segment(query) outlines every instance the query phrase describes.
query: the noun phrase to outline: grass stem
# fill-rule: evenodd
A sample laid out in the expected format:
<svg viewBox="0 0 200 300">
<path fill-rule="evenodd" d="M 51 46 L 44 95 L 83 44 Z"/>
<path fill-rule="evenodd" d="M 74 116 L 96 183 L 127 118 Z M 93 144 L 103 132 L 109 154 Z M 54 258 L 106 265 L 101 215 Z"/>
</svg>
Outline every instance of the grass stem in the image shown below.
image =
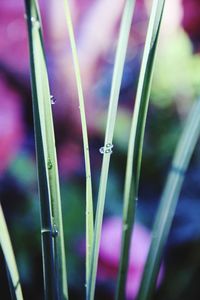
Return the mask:
<svg viewBox="0 0 200 300">
<path fill-rule="evenodd" d="M 4 216 L 1 204 L 0 205 L 0 244 L 5 260 L 7 268 L 9 274 L 8 274 L 11 280 L 12 285 L 11 289 L 13 292 L 14 290 L 13 295 L 15 295 L 16 300 L 23 300 L 23 298 L 20 281 L 15 258 L 14 252 L 13 250 L 11 241 L 6 222 Z"/>
<path fill-rule="evenodd" d="M 67 282 L 66 265 L 63 228 L 59 182 L 55 142 L 50 95 L 49 84 L 44 51 L 40 17 L 38 4 L 36 0 L 25 0 L 28 29 L 30 55 L 31 79 L 33 103 L 34 126 L 36 145 L 37 163 L 39 190 L 40 191 L 42 238 L 43 262 L 45 293 L 45 299 L 59 299 L 68 300 Z"/>
<path fill-rule="evenodd" d="M 95 222 L 94 238 L 93 242 L 91 266 L 89 276 L 89 281 L 87 287 L 86 300 L 94 300 L 96 278 L 98 261 L 100 239 L 101 233 L 105 200 L 109 168 L 110 158 L 112 151 L 113 146 L 112 144 L 115 124 L 117 112 L 118 102 L 125 60 L 132 20 L 135 4 L 135 0 L 126 0 L 123 12 L 120 28 L 118 43 L 115 60 L 114 67 L 111 89 L 109 103 L 107 122 L 106 129 L 104 145 L 101 149 L 103 152 L 103 159 L 101 172 L 99 189 Z"/>
<path fill-rule="evenodd" d="M 144 51 L 140 73 L 133 115 L 129 141 L 127 160 L 125 183 L 124 198 L 123 220 L 123 224 L 121 248 L 120 262 L 116 296 L 116 300 L 120 300 L 125 299 L 125 289 L 128 267 L 130 243 L 138 195 L 138 191 L 141 163 L 143 143 L 146 120 L 153 70 L 156 51 L 158 38 L 165 0 L 153 0 L 152 9 L 145 44 Z"/>
<path fill-rule="evenodd" d="M 200 133 L 200 100 L 198 100 L 193 106 L 187 120 L 182 134 L 178 143 L 171 167 L 160 202 L 153 227 L 151 243 L 141 283 L 137 300 L 146 300 L 150 299 L 156 284 L 156 280 L 159 272 L 162 254 L 163 254 L 164 246 L 166 242 L 173 219 L 178 200 L 181 190 L 185 175 L 187 169 L 199 137 Z"/>
<path fill-rule="evenodd" d="M 69 5 L 68 0 L 64 0 L 67 26 L 69 34 L 69 38 L 71 46 L 72 52 L 73 61 L 75 73 L 77 90 L 78 94 L 81 122 L 83 140 L 84 150 L 85 165 L 86 177 L 86 287 L 87 285 L 89 276 L 89 272 L 91 257 L 91 253 L 93 238 L 93 228 L 94 226 L 93 205 L 92 187 L 91 172 L 90 159 L 89 148 L 87 128 L 85 109 L 84 98 L 82 84 L 81 75 L 78 57 L 77 49 L 75 39 L 73 25 Z"/>
</svg>

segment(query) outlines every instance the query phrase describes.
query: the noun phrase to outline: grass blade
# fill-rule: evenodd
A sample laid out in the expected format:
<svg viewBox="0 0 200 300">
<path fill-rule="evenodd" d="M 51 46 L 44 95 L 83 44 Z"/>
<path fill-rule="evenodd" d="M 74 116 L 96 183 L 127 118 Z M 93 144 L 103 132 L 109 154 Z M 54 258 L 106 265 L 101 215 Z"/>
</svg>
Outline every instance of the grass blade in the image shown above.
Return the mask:
<svg viewBox="0 0 200 300">
<path fill-rule="evenodd" d="M 120 264 L 118 276 L 118 282 L 117 286 L 116 299 L 125 299 L 125 288 L 128 266 L 130 242 L 135 213 L 135 207 L 137 202 L 139 181 L 141 165 L 142 150 L 143 144 L 145 126 L 148 107 L 150 90 L 152 78 L 156 49 L 165 0 L 154 0 L 153 3 L 144 50 L 138 85 L 134 110 L 129 141 L 126 172 L 124 198 L 123 221 L 122 243 L 121 247 Z"/>
<path fill-rule="evenodd" d="M 64 240 L 59 183 L 57 163 L 55 143 L 50 96 L 48 77 L 42 39 L 41 24 L 37 1 L 31 0 L 25 0 L 28 27 L 31 71 L 31 78 L 33 101 L 34 125 L 36 144 L 38 176 L 40 194 L 41 210 L 42 235 L 43 257 L 43 263 L 45 287 L 45 299 L 68 299 L 67 282 Z"/>
<path fill-rule="evenodd" d="M 20 281 L 14 254 L 9 234 L 8 230 L 4 216 L 1 204 L 0 205 L 0 243 L 6 263 L 8 272 L 12 283 L 12 288 L 11 288 L 14 292 L 15 298 L 18 300 L 23 300 L 23 298 Z"/>
<path fill-rule="evenodd" d="M 44 150 L 44 139 L 41 138 L 45 134 L 43 129 L 44 125 L 42 127 L 43 118 L 40 117 L 43 106 L 39 101 L 39 96 L 41 98 L 42 90 L 39 83 L 40 83 L 36 74 L 38 74 L 38 68 L 40 73 L 40 65 L 37 60 L 38 60 L 35 43 L 39 43 L 38 32 L 34 32 L 39 28 L 34 28 L 32 22 L 35 18 L 37 21 L 37 13 L 34 1 L 25 0 L 26 8 L 26 13 L 28 29 L 31 72 L 31 81 L 32 89 L 33 105 L 34 127 L 36 146 L 37 165 L 38 179 L 39 191 L 40 195 L 41 217 L 42 246 L 43 269 L 44 277 L 44 281 L 45 299 L 55 299 L 56 291 L 55 281 L 54 258 L 54 254 L 52 232 L 52 224 L 51 220 L 52 216 L 50 198 L 48 183 Z M 38 108 L 40 103 L 40 109 Z"/>
<path fill-rule="evenodd" d="M 133 14 L 135 4 L 135 0 L 126 0 L 125 4 L 120 28 L 120 32 L 115 60 L 113 76 L 110 96 L 105 138 L 104 147 L 101 149 L 103 153 L 103 159 L 101 173 L 100 182 L 97 205 L 95 224 L 94 237 L 92 251 L 92 257 L 90 271 L 89 276 L 89 280 L 86 291 L 86 300 L 92 300 L 94 299 L 96 276 L 97 270 L 99 249 L 100 239 L 103 217 L 105 199 L 110 159 L 110 155 L 112 152 L 112 144 L 115 124 L 118 104 L 119 95 L 122 78 L 123 71 L 129 36 Z"/>
<path fill-rule="evenodd" d="M 72 52 L 74 68 L 75 71 L 76 83 L 78 95 L 80 111 L 81 123 L 83 140 L 84 150 L 85 165 L 86 177 L 86 287 L 88 280 L 89 276 L 89 272 L 91 257 L 91 252 L 93 237 L 93 226 L 94 228 L 93 221 L 94 223 L 93 208 L 92 186 L 91 175 L 90 158 L 89 151 L 88 136 L 85 110 L 84 99 L 81 76 L 78 58 L 77 50 L 74 33 L 70 10 L 68 0 L 64 0 L 65 10 L 67 25 Z"/>
<path fill-rule="evenodd" d="M 192 155 L 200 134 L 200 99 L 193 106 L 189 115 L 175 153 L 170 170 L 157 212 L 153 228 L 151 243 L 139 291 L 138 300 L 146 300 L 151 298 L 151 295 L 156 284 L 156 281 L 160 267 L 161 259 L 165 243 L 167 239 L 174 215 L 183 182 L 184 181 L 185 173 L 187 169 Z"/>
</svg>

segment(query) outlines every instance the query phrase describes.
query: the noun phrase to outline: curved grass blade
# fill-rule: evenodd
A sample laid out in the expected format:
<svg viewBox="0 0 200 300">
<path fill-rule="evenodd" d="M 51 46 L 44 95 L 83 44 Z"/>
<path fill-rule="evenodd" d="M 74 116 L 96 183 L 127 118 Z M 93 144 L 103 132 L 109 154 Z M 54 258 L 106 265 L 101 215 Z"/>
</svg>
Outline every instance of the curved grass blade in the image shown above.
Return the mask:
<svg viewBox="0 0 200 300">
<path fill-rule="evenodd" d="M 186 170 L 187 170 L 189 163 L 200 134 L 200 99 L 193 106 L 189 115 L 175 152 L 170 171 L 166 183 L 161 199 L 154 224 L 152 234 L 152 239 L 140 287 L 137 300 L 145 300 L 150 299 L 154 288 L 155 288 L 157 278 L 160 266 L 162 255 L 172 222 L 184 179 Z"/>
<path fill-rule="evenodd" d="M 73 27 L 70 10 L 68 0 L 64 0 L 67 25 L 72 52 L 74 68 L 75 71 L 76 83 L 78 93 L 80 112 L 82 132 L 84 149 L 85 166 L 86 176 L 86 287 L 88 280 L 89 274 L 89 270 L 91 258 L 91 252 L 93 237 L 93 229 L 94 225 L 93 224 L 94 221 L 93 210 L 92 183 L 91 178 L 91 173 L 90 160 L 89 149 L 87 129 L 86 116 L 85 112 L 84 97 L 83 93 L 81 76 L 79 64 L 77 51 L 74 33 Z"/>
<path fill-rule="evenodd" d="M 130 242 L 133 225 L 134 221 L 135 211 L 138 195 L 138 191 L 141 163 L 143 142 L 149 99 L 155 56 L 163 11 L 165 0 L 154 0 L 153 2 L 151 14 L 147 34 L 144 50 L 138 85 L 134 110 L 130 134 L 127 160 L 124 195 L 123 222 L 123 226 L 121 250 L 117 289 L 116 295 L 116 299 L 125 299 L 125 288 L 128 266 Z"/>
<path fill-rule="evenodd" d="M 36 56 L 35 49 L 35 44 L 38 39 L 38 32 L 35 33 L 36 28 L 34 28 L 32 23 L 37 14 L 36 11 L 35 5 L 33 1 L 25 0 L 26 8 L 26 13 L 28 28 L 30 55 L 31 77 L 33 104 L 34 128 L 36 145 L 37 167 L 38 179 L 39 191 L 40 195 L 41 217 L 42 246 L 43 269 L 44 281 L 45 299 L 55 299 L 56 291 L 55 281 L 54 258 L 54 254 L 52 232 L 52 225 L 51 218 L 52 214 L 51 209 L 49 189 L 48 184 L 46 167 L 44 149 L 44 139 L 41 138 L 45 135 L 43 128 L 45 127 L 40 125 L 43 121 L 43 118 L 40 118 L 42 107 L 40 102 L 40 110 L 39 107 L 39 97 L 42 93 L 41 88 L 36 75 L 38 72 L 39 64 L 35 62 L 34 56 Z M 37 39 L 33 40 L 36 35 Z"/>
<path fill-rule="evenodd" d="M 23 298 L 20 281 L 14 254 L 9 234 L 8 230 L 4 216 L 1 204 L 0 205 L 0 245 L 2 249 L 6 264 L 9 275 L 12 285 L 11 290 L 14 291 L 14 295 L 17 300 L 23 300 Z"/>
<path fill-rule="evenodd" d="M 101 231 L 102 225 L 105 200 L 110 158 L 110 154 L 112 153 L 112 145 L 115 123 L 117 111 L 120 89 L 126 53 L 128 44 L 128 40 L 131 26 L 134 8 L 135 4 L 135 0 L 126 0 L 125 4 L 120 28 L 120 32 L 115 60 L 110 97 L 109 101 L 109 105 L 105 137 L 104 146 L 101 150 L 103 151 L 103 158 L 100 181 L 98 197 L 95 224 L 94 238 L 93 242 L 92 253 L 92 257 L 89 276 L 89 280 L 86 291 L 86 300 L 93 300 L 94 298 L 96 277 L 98 261 L 99 248 Z"/>
<path fill-rule="evenodd" d="M 67 282 L 64 240 L 59 183 L 57 163 L 55 143 L 50 96 L 48 78 L 45 59 L 42 39 L 41 24 L 37 1 L 31 0 L 26 0 L 26 10 L 28 27 L 30 55 L 31 73 L 31 77 L 33 101 L 34 125 L 36 144 L 38 175 L 38 180 L 40 193 L 42 233 L 43 259 L 43 264 L 45 287 L 45 299 L 68 299 Z"/>
</svg>

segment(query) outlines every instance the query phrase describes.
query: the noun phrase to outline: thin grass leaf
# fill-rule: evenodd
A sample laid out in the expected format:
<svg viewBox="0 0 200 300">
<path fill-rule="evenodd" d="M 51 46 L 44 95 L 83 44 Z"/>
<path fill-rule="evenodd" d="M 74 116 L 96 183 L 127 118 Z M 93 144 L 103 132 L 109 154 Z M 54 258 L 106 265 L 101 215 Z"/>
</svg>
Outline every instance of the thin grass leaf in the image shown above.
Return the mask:
<svg viewBox="0 0 200 300">
<path fill-rule="evenodd" d="M 112 144 L 115 124 L 120 90 L 126 53 L 128 44 L 128 40 L 131 26 L 135 3 L 135 0 L 126 0 L 125 4 L 121 23 L 118 43 L 115 60 L 114 67 L 109 104 L 104 146 L 99 150 L 103 154 L 103 158 L 98 197 L 95 224 L 94 238 L 92 250 L 92 255 L 91 266 L 89 276 L 89 280 L 86 291 L 86 300 L 93 300 L 94 298 L 97 269 L 98 262 L 99 248 L 103 216 L 105 200 L 109 167 L 110 159 L 110 155 L 112 152 L 113 145 Z"/>
<path fill-rule="evenodd" d="M 0 205 L 0 244 L 5 260 L 7 268 L 11 281 L 12 285 L 11 287 L 12 291 L 14 291 L 15 298 L 18 300 L 23 300 L 23 298 L 20 281 L 16 263 L 15 258 L 15 257 L 11 242 L 10 237 L 6 223 L 3 212 L 1 204 Z"/>
<path fill-rule="evenodd" d="M 171 167 L 160 202 L 153 228 L 151 243 L 142 279 L 137 300 L 145 300 L 150 299 L 153 291 L 155 287 L 165 243 L 166 242 L 173 219 L 178 200 L 181 190 L 185 175 L 187 169 L 199 137 L 200 135 L 200 99 L 193 106 L 189 115 L 175 152 Z"/>
<path fill-rule="evenodd" d="M 38 33 L 34 32 L 39 29 L 33 27 L 32 21 L 36 18 L 37 14 L 35 6 L 33 1 L 26 0 L 26 14 L 28 27 L 29 41 L 30 55 L 31 77 L 33 104 L 34 127 L 36 146 L 37 166 L 39 190 L 40 194 L 41 216 L 42 247 L 43 269 L 44 277 L 44 281 L 45 299 L 55 299 L 56 291 L 55 281 L 54 258 L 54 254 L 52 233 L 51 210 L 50 197 L 48 185 L 46 166 L 45 158 L 44 153 L 44 146 L 42 137 L 43 133 L 41 123 L 43 122 L 43 118 L 40 118 L 42 106 L 41 106 L 39 111 L 39 97 L 42 93 L 39 83 L 37 84 L 38 79 L 35 73 L 40 74 L 40 66 L 38 63 L 36 57 L 36 63 L 34 56 L 37 57 L 35 49 L 36 37 L 34 43 L 33 40 L 34 36 L 38 37 Z"/>
<path fill-rule="evenodd" d="M 91 253 L 93 237 L 94 218 L 93 213 L 93 206 L 92 187 L 91 174 L 90 159 L 88 139 L 87 127 L 85 110 L 84 99 L 80 69 L 79 65 L 77 49 L 75 39 L 72 21 L 68 0 L 64 0 L 66 19 L 69 36 L 72 52 L 73 61 L 75 73 L 77 90 L 78 94 L 81 122 L 83 140 L 84 150 L 85 167 L 86 177 L 86 287 L 88 280 L 89 276 L 89 272 L 91 257 Z"/>
<path fill-rule="evenodd" d="M 66 266 L 63 229 L 60 193 L 54 133 L 51 105 L 51 98 L 49 88 L 48 77 L 44 53 L 41 28 L 41 23 L 37 1 L 31 0 L 26 0 L 26 9 L 28 29 L 30 54 L 31 78 L 33 102 L 34 125 L 36 144 L 37 162 L 41 209 L 41 216 L 43 256 L 43 263 L 45 290 L 45 299 L 68 299 L 67 282 Z"/>
<path fill-rule="evenodd" d="M 118 282 L 117 286 L 116 299 L 125 299 L 125 286 L 126 282 L 129 258 L 129 254 L 131 235 L 134 221 L 136 205 L 138 196 L 138 191 L 141 163 L 142 151 L 147 112 L 148 108 L 149 98 L 152 79 L 153 70 L 158 38 L 165 0 L 154 0 L 153 2 L 151 14 L 145 44 L 144 51 L 140 73 L 134 109 L 130 134 L 127 160 L 124 195 L 123 222 L 122 240 L 121 247 L 120 264 L 118 276 Z"/>
<path fill-rule="evenodd" d="M 15 289 L 13 285 L 9 270 L 6 262 L 4 258 L 6 271 L 8 282 L 10 292 L 10 296 L 11 300 L 17 300 L 16 294 L 15 293 Z"/>
</svg>

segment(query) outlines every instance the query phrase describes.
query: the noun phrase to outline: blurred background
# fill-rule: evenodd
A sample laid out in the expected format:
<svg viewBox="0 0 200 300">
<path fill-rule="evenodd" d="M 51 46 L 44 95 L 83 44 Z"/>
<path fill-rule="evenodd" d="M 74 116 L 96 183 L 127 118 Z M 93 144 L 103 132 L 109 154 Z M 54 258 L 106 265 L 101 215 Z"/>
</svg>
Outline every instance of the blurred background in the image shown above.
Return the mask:
<svg viewBox="0 0 200 300">
<path fill-rule="evenodd" d="M 0 13 L 0 179 L 0 199 L 6 218 L 18 264 L 25 299 L 43 299 L 43 289 L 40 226 L 40 210 L 38 194 L 29 69 L 29 61 L 26 22 L 24 18 L 24 4 L 22 0 L 1 0 Z M 149 245 L 151 228 L 174 150 L 176 145 L 185 119 L 192 104 L 200 96 L 200 0 L 167 0 L 165 9 L 157 55 L 145 136 L 140 189 L 135 230 L 131 250 L 131 258 L 127 286 L 127 297 L 132 300 L 136 295 Z M 78 102 L 71 54 L 63 9 L 63 0 L 40 0 L 51 91 L 56 100 L 52 106 L 54 119 L 61 188 L 67 259 L 67 265 L 71 299 L 84 299 L 85 252 L 85 174 Z M 78 49 L 85 96 L 90 146 L 94 196 L 96 204 L 102 156 L 98 151 L 104 142 L 104 136 L 114 59 L 120 21 L 124 0 L 71 0 L 70 2 Z M 128 140 L 138 78 L 149 15 L 152 1 L 137 0 L 123 77 L 114 140 L 114 149 L 111 161 L 99 262 L 96 299 L 113 299 L 118 265 L 124 177 L 125 173 Z M 200 224 L 199 220 L 200 212 L 200 154 L 198 145 L 192 159 L 185 181 L 168 241 L 166 246 L 157 290 L 153 299 L 172 300 L 200 299 Z M 0 299 L 10 299 L 4 260 L 0 249 Z"/>
</svg>

